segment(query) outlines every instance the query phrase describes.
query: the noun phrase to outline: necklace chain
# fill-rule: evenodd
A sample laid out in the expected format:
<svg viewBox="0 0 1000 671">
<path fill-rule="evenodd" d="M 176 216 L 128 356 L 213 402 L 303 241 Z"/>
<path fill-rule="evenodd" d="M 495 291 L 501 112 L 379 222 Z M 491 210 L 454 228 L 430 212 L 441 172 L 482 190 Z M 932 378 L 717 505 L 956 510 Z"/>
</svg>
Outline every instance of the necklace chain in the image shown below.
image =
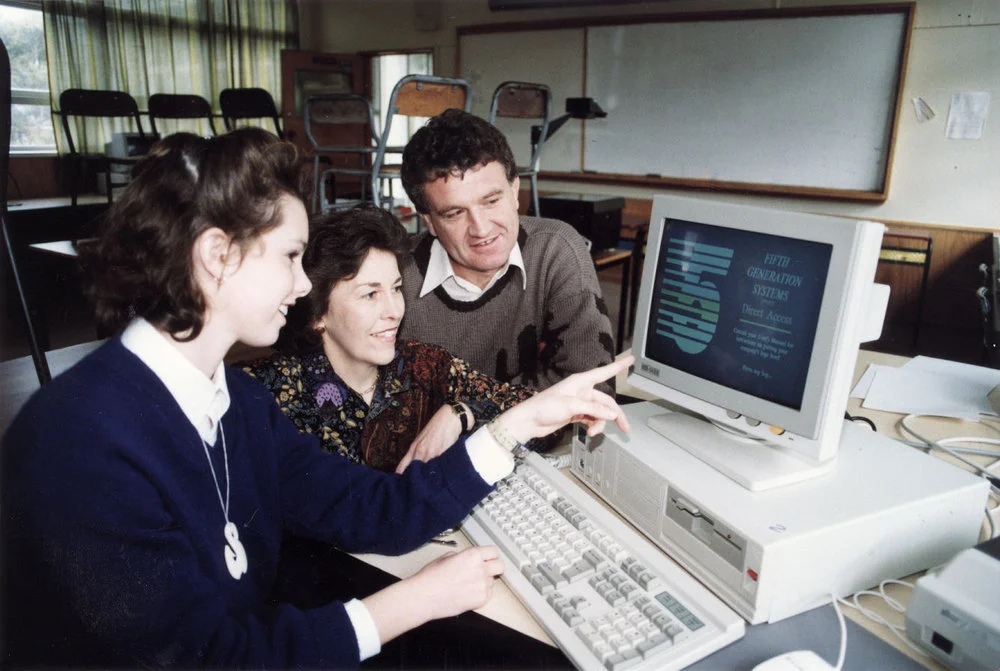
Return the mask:
<svg viewBox="0 0 1000 671">
<path fill-rule="evenodd" d="M 230 481 L 228 465 L 228 456 L 225 435 L 223 425 L 219 421 L 219 430 L 222 442 L 226 483 L 226 488 L 225 499 L 223 499 L 222 491 L 217 478 L 209 451 L 209 444 L 202 438 L 202 442 L 219 499 L 224 515 L 225 520 L 228 525 L 230 516 L 228 515 L 230 494 Z"/>
<path fill-rule="evenodd" d="M 223 552 L 226 566 L 233 579 L 238 580 L 248 572 L 248 559 L 246 550 L 239 538 L 239 529 L 229 520 L 230 487 L 231 483 L 228 464 L 228 453 L 224 429 L 220 420 L 219 427 L 222 443 L 226 483 L 226 493 L 224 499 L 218 480 L 211 457 L 208 443 L 202 438 L 202 442 L 225 519 L 223 534 L 226 542 Z"/>
</svg>

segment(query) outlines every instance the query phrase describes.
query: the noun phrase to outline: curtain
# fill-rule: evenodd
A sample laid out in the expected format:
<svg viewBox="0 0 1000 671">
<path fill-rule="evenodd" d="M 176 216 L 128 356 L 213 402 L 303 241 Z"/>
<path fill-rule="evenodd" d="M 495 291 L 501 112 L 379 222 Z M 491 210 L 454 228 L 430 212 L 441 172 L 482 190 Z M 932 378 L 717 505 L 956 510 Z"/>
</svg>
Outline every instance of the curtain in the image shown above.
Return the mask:
<svg viewBox="0 0 1000 671">
<path fill-rule="evenodd" d="M 280 50 L 298 48 L 298 24 L 296 0 L 43 0 L 43 12 L 52 110 L 58 110 L 59 93 L 68 88 L 124 90 L 135 98 L 141 111 L 152 93 L 194 93 L 207 99 L 217 111 L 220 90 L 231 87 L 260 87 L 269 91 L 280 109 Z M 135 132 L 121 120 L 75 120 L 74 136 L 83 151 L 101 151 L 113 132 Z M 211 133 L 205 121 L 164 121 L 157 124 L 163 134 L 183 129 L 205 135 Z M 58 122 L 56 136 L 60 154 L 67 148 Z"/>
</svg>

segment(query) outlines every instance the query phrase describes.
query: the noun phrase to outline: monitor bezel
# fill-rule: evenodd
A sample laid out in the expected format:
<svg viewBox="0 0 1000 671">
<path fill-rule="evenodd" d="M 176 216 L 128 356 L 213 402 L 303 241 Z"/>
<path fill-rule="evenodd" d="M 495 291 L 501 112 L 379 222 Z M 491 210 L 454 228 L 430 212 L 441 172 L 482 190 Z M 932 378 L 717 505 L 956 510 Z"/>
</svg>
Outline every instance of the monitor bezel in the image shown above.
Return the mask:
<svg viewBox="0 0 1000 671">
<path fill-rule="evenodd" d="M 868 221 L 675 196 L 655 196 L 651 215 L 646 256 L 636 310 L 632 351 L 636 360 L 629 382 L 650 393 L 717 423 L 776 445 L 789 448 L 818 463 L 834 458 L 860 341 L 868 292 L 873 283 L 883 225 Z M 792 408 L 698 377 L 646 356 L 647 328 L 662 239 L 667 218 L 829 244 L 832 248 L 800 409 Z M 773 426 L 783 432 L 776 436 Z"/>
</svg>

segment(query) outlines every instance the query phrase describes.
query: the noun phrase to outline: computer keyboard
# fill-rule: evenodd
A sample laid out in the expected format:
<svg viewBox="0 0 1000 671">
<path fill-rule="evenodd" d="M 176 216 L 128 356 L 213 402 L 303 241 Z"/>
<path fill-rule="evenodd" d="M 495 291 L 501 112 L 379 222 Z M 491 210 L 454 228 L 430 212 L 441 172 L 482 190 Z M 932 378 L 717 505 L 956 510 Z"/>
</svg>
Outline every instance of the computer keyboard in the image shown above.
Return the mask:
<svg viewBox="0 0 1000 671">
<path fill-rule="evenodd" d="M 504 580 L 566 655 L 580 670 L 654 670 L 681 669 L 744 636 L 744 620 L 637 532 L 535 453 L 530 453 L 467 518 L 461 528 L 476 545 L 498 545 L 506 565 Z"/>
</svg>

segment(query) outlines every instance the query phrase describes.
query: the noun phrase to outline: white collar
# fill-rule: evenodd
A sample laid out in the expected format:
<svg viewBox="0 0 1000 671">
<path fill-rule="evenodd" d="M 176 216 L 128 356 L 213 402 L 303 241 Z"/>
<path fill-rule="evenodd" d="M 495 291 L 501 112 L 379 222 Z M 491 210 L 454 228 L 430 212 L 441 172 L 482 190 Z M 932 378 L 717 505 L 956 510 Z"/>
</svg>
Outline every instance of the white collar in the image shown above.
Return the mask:
<svg viewBox="0 0 1000 671">
<path fill-rule="evenodd" d="M 123 332 L 121 339 L 124 346 L 138 357 L 160 379 L 204 441 L 214 446 L 219 422 L 229 407 L 230 401 L 224 366 L 221 362 L 210 380 L 175 347 L 168 342 L 167 337 L 143 318 L 135 318 Z"/>
<path fill-rule="evenodd" d="M 520 269 L 522 277 L 522 288 L 526 290 L 527 282 L 527 276 L 522 253 L 518 242 L 513 246 L 506 265 L 499 269 L 487 285 L 482 289 L 456 275 L 450 259 L 445 249 L 436 237 L 432 242 L 426 275 L 419 294 L 421 298 L 434 290 L 441 285 L 451 297 L 457 300 L 470 301 L 475 300 L 502 278 L 511 267 L 516 267 Z"/>
</svg>

